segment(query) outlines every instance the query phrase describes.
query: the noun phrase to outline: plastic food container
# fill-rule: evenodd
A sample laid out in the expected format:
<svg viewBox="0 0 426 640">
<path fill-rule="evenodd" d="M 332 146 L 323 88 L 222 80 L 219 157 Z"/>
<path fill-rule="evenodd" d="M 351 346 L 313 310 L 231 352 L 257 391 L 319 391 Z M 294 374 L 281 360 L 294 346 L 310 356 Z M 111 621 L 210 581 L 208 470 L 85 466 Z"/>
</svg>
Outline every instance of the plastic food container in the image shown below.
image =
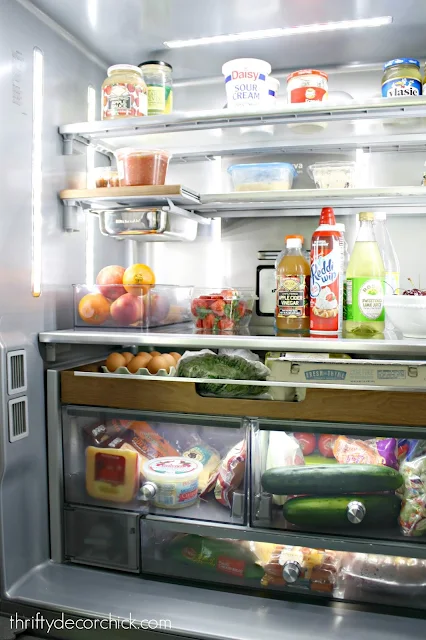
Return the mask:
<svg viewBox="0 0 426 640">
<path fill-rule="evenodd" d="M 328 99 L 328 75 L 324 72 L 312 69 L 300 70 L 290 74 L 287 78 L 287 87 L 288 101 L 290 104 L 320 102 Z"/>
<path fill-rule="evenodd" d="M 268 76 L 267 80 L 268 88 L 268 95 L 269 101 L 271 104 L 275 104 L 276 102 L 277 95 L 280 87 L 280 83 L 279 80 L 271 76 Z"/>
<path fill-rule="evenodd" d="M 153 483 L 156 487 L 156 492 L 152 501 L 154 505 L 161 508 L 172 509 L 187 507 L 195 503 L 198 497 L 199 476 L 203 470 L 203 465 L 199 462 L 190 458 L 184 457 L 174 457 L 170 456 L 149 460 L 144 464 L 142 473 L 147 482 Z"/>
<path fill-rule="evenodd" d="M 404 337 L 426 339 L 426 296 L 385 295 L 384 300 L 386 317 L 394 326 L 397 330 L 401 331 Z"/>
<path fill-rule="evenodd" d="M 268 95 L 269 87 L 267 82 L 267 78 L 271 71 L 271 65 L 267 62 L 263 60 L 252 58 L 241 58 L 227 61 L 222 68 L 222 72 L 225 77 L 225 82 L 227 98 L 227 105 L 229 109 L 240 108 L 265 106 L 268 102 Z"/>
<path fill-rule="evenodd" d="M 244 164 L 232 165 L 228 168 L 228 172 L 230 173 L 235 191 L 258 191 L 281 190 L 288 190 L 292 188 L 294 178 L 298 175 L 293 165 L 288 163 L 254 163 L 252 164 Z"/>
<path fill-rule="evenodd" d="M 116 151 L 115 154 L 117 161 L 118 174 L 120 186 L 128 186 L 165 185 L 166 176 L 170 157 L 168 152 L 161 150 L 140 150 L 129 148 L 124 148 Z"/>
<path fill-rule="evenodd" d="M 110 167 L 99 167 L 94 169 L 95 184 L 97 188 L 114 187 L 118 187 L 119 185 L 118 172 Z"/>
<path fill-rule="evenodd" d="M 257 298 L 254 289 L 246 288 L 212 288 L 194 288 L 191 304 L 191 312 L 197 329 L 209 332 L 213 332 L 234 331 L 248 326 L 251 320 L 254 303 Z"/>
<path fill-rule="evenodd" d="M 307 169 L 310 176 L 315 182 L 317 188 L 324 189 L 333 189 L 354 188 L 356 185 L 356 162 L 330 162 L 326 163 L 319 163 L 312 165 Z"/>
<path fill-rule="evenodd" d="M 126 284 L 126 289 L 121 285 L 112 284 L 96 286 L 80 284 L 74 286 L 74 321 L 75 327 L 93 328 L 97 329 L 102 328 L 140 329 L 177 324 L 191 321 L 191 312 L 190 308 L 193 291 L 193 286 L 156 285 L 143 296 L 134 295 L 130 290 L 133 286 Z M 134 291 L 140 290 L 140 285 L 134 285 Z"/>
</svg>

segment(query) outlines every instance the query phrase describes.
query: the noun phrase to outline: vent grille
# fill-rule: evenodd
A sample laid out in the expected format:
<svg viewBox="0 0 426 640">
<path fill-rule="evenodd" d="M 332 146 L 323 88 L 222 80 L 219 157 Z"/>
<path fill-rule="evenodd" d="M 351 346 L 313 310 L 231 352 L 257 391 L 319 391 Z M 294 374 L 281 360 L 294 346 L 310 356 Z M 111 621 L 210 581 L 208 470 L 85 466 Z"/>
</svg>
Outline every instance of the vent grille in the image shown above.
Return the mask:
<svg viewBox="0 0 426 640">
<path fill-rule="evenodd" d="M 8 390 L 8 394 L 11 395 L 25 392 L 27 389 L 27 371 L 26 354 L 25 350 L 8 352 L 7 357 L 7 370 Z"/>
<path fill-rule="evenodd" d="M 28 436 L 28 410 L 27 397 L 22 397 L 12 400 L 10 400 L 8 404 L 9 408 L 9 438 L 10 442 L 14 442 Z"/>
</svg>

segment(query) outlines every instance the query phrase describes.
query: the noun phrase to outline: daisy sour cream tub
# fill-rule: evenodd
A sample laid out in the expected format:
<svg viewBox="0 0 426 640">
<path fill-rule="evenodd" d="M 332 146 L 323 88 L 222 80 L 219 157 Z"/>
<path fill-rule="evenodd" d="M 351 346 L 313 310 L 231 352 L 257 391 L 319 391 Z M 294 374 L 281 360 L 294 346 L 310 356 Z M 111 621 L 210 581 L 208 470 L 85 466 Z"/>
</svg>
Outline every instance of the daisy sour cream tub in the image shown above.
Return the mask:
<svg viewBox="0 0 426 640">
<path fill-rule="evenodd" d="M 267 79 L 271 71 L 271 65 L 267 62 L 259 59 L 251 58 L 241 58 L 228 61 L 222 66 L 222 72 L 225 77 L 225 82 L 227 97 L 227 105 L 229 109 L 261 106 L 268 103 L 269 93 L 269 87 Z"/>
</svg>

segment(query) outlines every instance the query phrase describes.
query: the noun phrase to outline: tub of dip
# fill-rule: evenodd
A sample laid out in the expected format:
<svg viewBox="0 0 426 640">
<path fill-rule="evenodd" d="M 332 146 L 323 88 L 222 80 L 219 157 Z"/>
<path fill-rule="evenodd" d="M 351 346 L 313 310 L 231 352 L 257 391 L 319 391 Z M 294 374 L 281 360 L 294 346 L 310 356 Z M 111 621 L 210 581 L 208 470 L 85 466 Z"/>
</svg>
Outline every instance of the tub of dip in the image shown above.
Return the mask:
<svg viewBox="0 0 426 640">
<path fill-rule="evenodd" d="M 228 61 L 222 66 L 222 72 L 225 77 L 225 82 L 227 97 L 227 105 L 228 109 L 266 106 L 268 105 L 269 89 L 267 78 L 271 71 L 271 65 L 267 62 L 259 59 L 251 58 L 241 58 Z"/>
<path fill-rule="evenodd" d="M 203 465 L 199 462 L 190 458 L 184 457 L 163 457 L 147 461 L 144 465 L 142 473 L 148 482 L 152 482 L 156 487 L 156 492 L 151 502 L 154 506 L 169 509 L 175 509 L 190 506 L 196 502 L 198 495 L 199 477 L 203 469 Z"/>
<path fill-rule="evenodd" d="M 157 186 L 165 184 L 166 176 L 170 157 L 169 153 L 163 150 L 141 150 L 130 148 L 123 148 L 114 152 L 116 157 L 119 182 L 120 186 L 141 186 L 152 185 Z"/>
</svg>

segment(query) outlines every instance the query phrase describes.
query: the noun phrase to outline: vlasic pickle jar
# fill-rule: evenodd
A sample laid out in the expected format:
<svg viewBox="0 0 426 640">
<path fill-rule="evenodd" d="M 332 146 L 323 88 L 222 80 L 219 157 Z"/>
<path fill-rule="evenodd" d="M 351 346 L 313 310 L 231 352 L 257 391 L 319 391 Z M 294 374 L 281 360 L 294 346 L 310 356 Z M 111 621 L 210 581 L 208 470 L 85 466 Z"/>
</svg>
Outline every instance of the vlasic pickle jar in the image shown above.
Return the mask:
<svg viewBox="0 0 426 640">
<path fill-rule="evenodd" d="M 420 70 L 420 64 L 418 60 L 409 58 L 402 58 L 389 61 L 384 66 L 384 74 L 382 80 L 382 96 L 390 98 L 401 97 L 419 96 L 422 95 L 422 76 Z"/>
<path fill-rule="evenodd" d="M 108 70 L 108 76 L 102 86 L 102 112 L 101 116 L 102 120 L 142 116 L 148 115 L 148 108 L 147 87 L 144 81 L 141 70 L 136 66 L 124 64 L 111 66 Z"/>
<path fill-rule="evenodd" d="M 139 67 L 141 70 L 148 89 L 148 115 L 158 115 L 171 113 L 173 109 L 172 66 L 166 62 L 160 61 L 148 61 L 140 64 Z"/>
</svg>

